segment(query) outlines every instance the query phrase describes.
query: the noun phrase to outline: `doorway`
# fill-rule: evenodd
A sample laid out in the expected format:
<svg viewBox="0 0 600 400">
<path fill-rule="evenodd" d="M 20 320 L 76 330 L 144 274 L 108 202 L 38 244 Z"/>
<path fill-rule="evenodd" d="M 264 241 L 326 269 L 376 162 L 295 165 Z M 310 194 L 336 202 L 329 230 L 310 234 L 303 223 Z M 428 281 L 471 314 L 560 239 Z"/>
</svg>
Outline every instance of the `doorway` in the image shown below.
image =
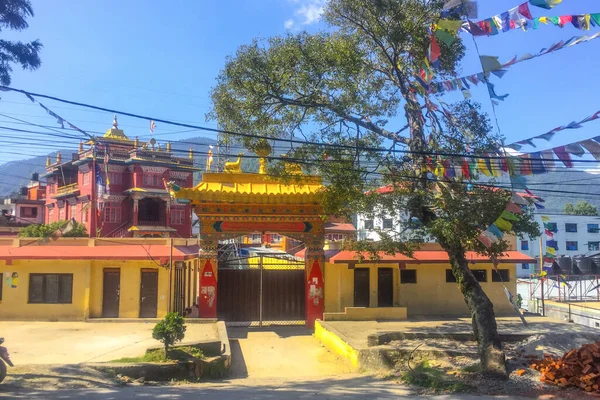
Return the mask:
<svg viewBox="0 0 600 400">
<path fill-rule="evenodd" d="M 119 318 L 120 287 L 120 269 L 104 269 L 103 284 L 102 316 L 104 318 Z"/>
<path fill-rule="evenodd" d="M 139 318 L 156 318 L 157 314 L 158 286 L 158 270 L 154 269 L 143 269 L 141 273 L 140 307 Z"/>
<path fill-rule="evenodd" d="M 378 307 L 393 307 L 393 268 L 378 268 Z"/>
<path fill-rule="evenodd" d="M 138 224 L 148 226 L 160 226 L 165 225 L 165 219 L 166 211 L 165 202 L 157 198 L 144 198 L 139 201 L 138 216 Z"/>
<path fill-rule="evenodd" d="M 370 277 L 369 279 L 370 269 L 368 268 L 356 268 L 354 271 L 354 307 L 369 307 L 370 303 Z"/>
</svg>

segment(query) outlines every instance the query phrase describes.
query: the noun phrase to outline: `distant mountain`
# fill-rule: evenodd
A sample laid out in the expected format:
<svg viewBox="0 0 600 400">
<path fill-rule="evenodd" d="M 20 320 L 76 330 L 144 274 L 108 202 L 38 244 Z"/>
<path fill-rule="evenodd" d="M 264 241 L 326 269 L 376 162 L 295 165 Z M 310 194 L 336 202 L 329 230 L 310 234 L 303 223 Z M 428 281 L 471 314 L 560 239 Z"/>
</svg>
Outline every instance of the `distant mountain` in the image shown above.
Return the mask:
<svg viewBox="0 0 600 400">
<path fill-rule="evenodd" d="M 527 186 L 534 194 L 543 198 L 546 212 L 562 213 L 566 203 L 574 203 L 584 200 L 600 209 L 600 173 L 597 172 L 593 173 L 571 170 L 564 170 L 556 172 L 527 176 Z M 556 193 L 558 192 L 574 192 L 572 193 Z"/>
</svg>

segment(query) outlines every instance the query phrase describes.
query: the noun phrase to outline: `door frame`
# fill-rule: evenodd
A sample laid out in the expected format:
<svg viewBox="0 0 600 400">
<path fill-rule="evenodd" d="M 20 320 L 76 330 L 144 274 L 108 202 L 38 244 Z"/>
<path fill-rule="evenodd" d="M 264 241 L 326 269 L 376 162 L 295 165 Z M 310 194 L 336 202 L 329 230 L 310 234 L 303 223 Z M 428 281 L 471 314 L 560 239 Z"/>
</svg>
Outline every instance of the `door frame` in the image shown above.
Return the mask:
<svg viewBox="0 0 600 400">
<path fill-rule="evenodd" d="M 101 318 L 116 318 L 114 317 L 104 317 L 104 311 L 105 307 L 104 306 L 105 297 L 106 273 L 118 273 L 119 277 L 117 289 L 118 294 L 117 309 L 117 318 L 119 317 L 120 309 L 120 288 L 121 268 L 111 267 L 109 268 L 103 268 L 102 273 L 102 301 Z"/>
<path fill-rule="evenodd" d="M 139 305 L 138 318 L 156 318 L 158 314 L 158 303 L 159 295 L 158 291 L 159 281 L 159 272 L 158 268 L 140 268 L 140 280 L 139 301 Z M 156 311 L 154 317 L 145 317 L 141 316 L 142 310 L 142 301 L 143 279 L 143 273 L 156 273 Z"/>
<path fill-rule="evenodd" d="M 367 268 L 354 268 L 353 281 L 353 307 L 371 307 L 371 268 L 365 267 Z M 360 305 L 356 305 L 356 295 L 357 291 L 356 284 L 356 274 L 358 270 L 362 271 L 366 271 L 367 283 L 367 289 L 366 296 L 368 304 L 366 306 Z"/>
</svg>

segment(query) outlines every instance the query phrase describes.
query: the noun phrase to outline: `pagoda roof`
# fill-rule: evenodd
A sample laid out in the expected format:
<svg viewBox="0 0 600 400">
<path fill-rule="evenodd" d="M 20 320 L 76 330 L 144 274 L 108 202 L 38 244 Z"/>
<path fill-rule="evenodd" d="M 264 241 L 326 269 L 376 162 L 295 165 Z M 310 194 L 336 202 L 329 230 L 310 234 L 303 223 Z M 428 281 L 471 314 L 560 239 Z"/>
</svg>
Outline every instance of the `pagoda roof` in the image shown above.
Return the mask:
<svg viewBox="0 0 600 400">
<path fill-rule="evenodd" d="M 247 173 L 203 173 L 202 180 L 197 186 L 189 188 L 172 188 L 172 196 L 179 199 L 188 199 L 193 202 L 232 202 L 257 203 L 285 203 L 304 204 L 317 202 L 320 192 L 324 188 L 321 177 L 304 175 L 291 178 L 290 181 L 285 182 L 281 179 L 263 174 Z"/>
</svg>

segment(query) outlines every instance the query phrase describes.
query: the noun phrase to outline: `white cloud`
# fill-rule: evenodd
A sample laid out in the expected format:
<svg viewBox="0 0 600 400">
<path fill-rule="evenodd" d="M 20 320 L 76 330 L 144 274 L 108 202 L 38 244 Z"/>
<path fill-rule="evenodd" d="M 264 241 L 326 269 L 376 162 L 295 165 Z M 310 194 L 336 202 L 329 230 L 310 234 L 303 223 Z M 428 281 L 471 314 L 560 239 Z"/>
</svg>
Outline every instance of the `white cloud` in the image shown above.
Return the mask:
<svg viewBox="0 0 600 400">
<path fill-rule="evenodd" d="M 320 20 L 322 14 L 327 0 L 288 0 L 297 6 L 294 11 L 295 18 L 286 20 L 284 25 L 287 29 L 291 29 L 297 23 L 308 25 L 316 23 Z"/>
<path fill-rule="evenodd" d="M 324 10 L 325 0 L 305 0 L 301 2 L 300 6 L 295 12 L 295 14 L 303 19 L 302 23 L 306 25 L 312 24 L 318 22 Z"/>
<path fill-rule="evenodd" d="M 294 25 L 294 21 L 293 19 L 289 19 L 284 22 L 284 27 L 287 29 L 291 29 Z"/>
</svg>

